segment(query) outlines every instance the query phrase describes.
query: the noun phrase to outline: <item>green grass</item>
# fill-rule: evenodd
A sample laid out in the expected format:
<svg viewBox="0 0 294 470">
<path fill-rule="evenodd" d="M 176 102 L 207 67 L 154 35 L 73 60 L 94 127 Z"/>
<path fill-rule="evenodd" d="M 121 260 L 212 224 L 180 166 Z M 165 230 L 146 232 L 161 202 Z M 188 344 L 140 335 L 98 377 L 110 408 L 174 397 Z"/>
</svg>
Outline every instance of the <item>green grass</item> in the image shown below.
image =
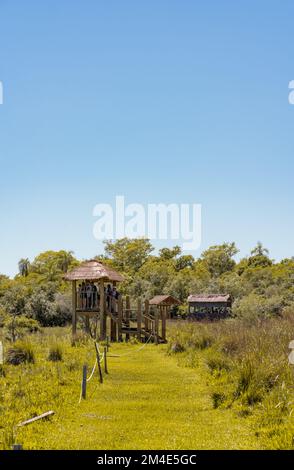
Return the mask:
<svg viewBox="0 0 294 470">
<path fill-rule="evenodd" d="M 5 373 L 0 376 L 0 447 L 9 448 L 13 442 L 22 443 L 25 449 L 257 449 L 262 447 L 261 441 L 256 437 L 251 418 L 242 418 L 231 409 L 214 409 L 211 394 L 210 374 L 202 362 L 192 368 L 183 366 L 178 355 L 166 355 L 166 346 L 147 345 L 142 351 L 136 352 L 139 345 L 121 344 L 112 345 L 109 354 L 134 353 L 120 358 L 108 358 L 109 374 L 102 385 L 98 382 L 97 371 L 88 385 L 87 399 L 79 403 L 82 363 L 87 363 L 90 369 L 95 360 L 94 348 L 90 342 L 83 342 L 71 347 L 69 331 L 65 329 L 48 329 L 45 333 L 30 336 L 36 359 L 35 364 L 4 365 Z M 17 423 L 51 409 L 55 411 L 55 415 L 48 421 L 40 421 L 15 431 Z M 62 346 L 63 362 L 48 362 L 48 353 L 52 339 Z"/>
</svg>

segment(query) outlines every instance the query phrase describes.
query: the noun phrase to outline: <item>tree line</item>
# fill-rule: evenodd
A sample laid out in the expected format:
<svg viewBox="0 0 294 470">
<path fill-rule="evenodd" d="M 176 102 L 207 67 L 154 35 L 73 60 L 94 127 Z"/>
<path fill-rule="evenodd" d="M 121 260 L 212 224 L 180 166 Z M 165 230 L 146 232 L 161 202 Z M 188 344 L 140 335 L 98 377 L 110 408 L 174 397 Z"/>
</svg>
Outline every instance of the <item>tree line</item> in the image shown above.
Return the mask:
<svg viewBox="0 0 294 470">
<path fill-rule="evenodd" d="M 191 255 L 184 255 L 179 246 L 160 249 L 156 255 L 154 248 L 148 239 L 123 239 L 105 242 L 104 253 L 94 258 L 113 267 L 124 275 L 125 281 L 120 287 L 121 293 L 146 299 L 158 294 L 171 294 L 183 302 L 180 313 L 186 311 L 185 301 L 190 293 L 226 293 L 231 294 L 233 301 L 232 315 L 251 321 L 257 318 L 264 318 L 275 315 L 281 315 L 284 309 L 294 306 L 294 257 L 277 262 L 270 258 L 268 250 L 259 242 L 251 251 L 249 255 L 238 261 L 234 260 L 239 250 L 234 242 L 212 246 L 206 250 L 196 259 Z M 64 274 L 81 263 L 71 251 L 45 251 L 31 261 L 27 258 L 21 259 L 18 264 L 19 272 L 13 279 L 0 274 L 0 326 L 6 328 L 8 337 L 17 336 L 19 330 L 25 328 L 33 330 L 41 326 L 65 325 L 71 318 L 70 285 L 63 278 Z"/>
</svg>

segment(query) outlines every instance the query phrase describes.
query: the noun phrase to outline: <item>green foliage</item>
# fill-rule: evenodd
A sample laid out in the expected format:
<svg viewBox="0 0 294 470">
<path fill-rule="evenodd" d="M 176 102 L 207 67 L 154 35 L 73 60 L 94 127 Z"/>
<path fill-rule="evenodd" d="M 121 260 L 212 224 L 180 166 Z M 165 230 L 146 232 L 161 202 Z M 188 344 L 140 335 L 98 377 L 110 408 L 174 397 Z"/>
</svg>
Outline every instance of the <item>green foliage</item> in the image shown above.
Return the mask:
<svg viewBox="0 0 294 470">
<path fill-rule="evenodd" d="M 212 246 L 208 250 L 204 251 L 201 257 L 212 277 L 217 277 L 223 274 L 228 271 L 232 271 L 236 264 L 233 258 L 238 252 L 238 250 L 235 245 L 235 243 L 223 243 L 222 245 Z"/>
<path fill-rule="evenodd" d="M 18 339 L 22 338 L 22 337 L 28 333 L 34 333 L 40 330 L 39 323 L 33 319 L 25 317 L 24 315 L 5 315 L 2 326 L 3 326 L 3 330 L 4 336 L 7 340 L 14 342 Z"/>
<path fill-rule="evenodd" d="M 113 262 L 115 267 L 123 272 L 130 273 L 134 273 L 141 268 L 154 248 L 153 247 L 148 239 L 132 239 L 125 238 L 115 241 L 105 241 L 105 250 L 106 254 L 110 257 Z"/>
</svg>

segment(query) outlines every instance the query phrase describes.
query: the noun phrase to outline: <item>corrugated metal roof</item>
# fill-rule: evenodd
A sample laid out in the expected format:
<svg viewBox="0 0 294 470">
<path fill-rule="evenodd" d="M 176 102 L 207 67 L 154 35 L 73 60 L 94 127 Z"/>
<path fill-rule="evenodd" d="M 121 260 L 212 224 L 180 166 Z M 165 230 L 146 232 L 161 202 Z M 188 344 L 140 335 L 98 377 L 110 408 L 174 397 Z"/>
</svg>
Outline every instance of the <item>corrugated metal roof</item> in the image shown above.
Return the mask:
<svg viewBox="0 0 294 470">
<path fill-rule="evenodd" d="M 224 302 L 228 302 L 231 300 L 231 296 L 228 294 L 212 294 L 204 295 L 206 294 L 202 294 L 198 295 L 190 295 L 188 298 L 188 302 L 203 302 L 207 303 L 212 302 L 210 303 Z"/>
<path fill-rule="evenodd" d="M 83 263 L 79 266 L 68 273 L 63 278 L 70 281 L 77 280 L 95 280 L 104 279 L 110 281 L 122 282 L 124 280 L 123 276 L 111 268 L 95 260 L 90 260 Z"/>
<path fill-rule="evenodd" d="M 180 305 L 181 303 L 179 300 L 169 295 L 157 295 L 149 301 L 149 304 L 152 305 Z"/>
</svg>

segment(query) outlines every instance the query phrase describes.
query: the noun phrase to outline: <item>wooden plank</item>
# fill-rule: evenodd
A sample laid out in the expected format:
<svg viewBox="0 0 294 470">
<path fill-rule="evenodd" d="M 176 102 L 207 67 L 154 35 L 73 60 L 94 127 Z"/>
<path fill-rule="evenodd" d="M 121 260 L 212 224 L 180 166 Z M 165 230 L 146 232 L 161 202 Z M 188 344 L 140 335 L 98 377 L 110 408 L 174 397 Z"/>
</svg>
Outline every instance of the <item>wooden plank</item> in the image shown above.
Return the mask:
<svg viewBox="0 0 294 470">
<path fill-rule="evenodd" d="M 32 423 L 38 420 L 51 416 L 55 414 L 55 412 L 51 410 L 51 411 L 46 412 L 40 415 L 25 421 L 18 424 L 17 427 L 21 427 Z"/>
</svg>

